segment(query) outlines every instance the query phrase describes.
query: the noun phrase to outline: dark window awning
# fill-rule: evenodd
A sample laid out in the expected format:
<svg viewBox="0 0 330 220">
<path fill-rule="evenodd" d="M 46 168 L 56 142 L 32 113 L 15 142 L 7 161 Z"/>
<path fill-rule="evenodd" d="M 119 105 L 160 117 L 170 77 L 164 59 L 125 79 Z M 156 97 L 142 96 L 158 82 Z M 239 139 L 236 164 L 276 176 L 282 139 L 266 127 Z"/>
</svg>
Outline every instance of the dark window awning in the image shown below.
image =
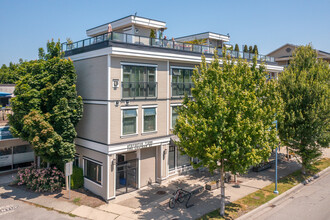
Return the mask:
<svg viewBox="0 0 330 220">
<path fill-rule="evenodd" d="M 174 135 L 172 137 L 171 135 L 170 143 L 171 145 L 175 145 L 175 142 L 179 142 L 181 140 L 177 137 L 179 136 Z"/>
</svg>

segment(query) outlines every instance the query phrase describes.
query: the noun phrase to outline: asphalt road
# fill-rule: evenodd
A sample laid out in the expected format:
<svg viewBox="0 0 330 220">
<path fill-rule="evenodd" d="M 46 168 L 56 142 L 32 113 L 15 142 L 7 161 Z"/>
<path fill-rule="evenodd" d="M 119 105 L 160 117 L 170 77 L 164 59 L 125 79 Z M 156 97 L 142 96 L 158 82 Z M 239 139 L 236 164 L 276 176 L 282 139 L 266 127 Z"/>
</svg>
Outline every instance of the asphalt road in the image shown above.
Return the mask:
<svg viewBox="0 0 330 220">
<path fill-rule="evenodd" d="M 330 171 L 329 171 L 320 177 L 312 182 L 305 186 L 299 191 L 287 198 L 283 201 L 279 201 L 280 204 L 273 204 L 277 206 L 274 207 L 274 208 L 258 217 L 250 217 L 257 220 L 319 220 L 330 220 Z"/>
<path fill-rule="evenodd" d="M 4 198 L 0 197 L 0 220 L 46 220 L 44 219 L 51 220 L 61 220 L 65 219 L 78 220 L 82 218 L 69 217 L 71 216 L 65 214 L 61 214 L 55 211 L 50 211 L 44 208 L 40 208 L 30 204 L 10 198 Z"/>
</svg>

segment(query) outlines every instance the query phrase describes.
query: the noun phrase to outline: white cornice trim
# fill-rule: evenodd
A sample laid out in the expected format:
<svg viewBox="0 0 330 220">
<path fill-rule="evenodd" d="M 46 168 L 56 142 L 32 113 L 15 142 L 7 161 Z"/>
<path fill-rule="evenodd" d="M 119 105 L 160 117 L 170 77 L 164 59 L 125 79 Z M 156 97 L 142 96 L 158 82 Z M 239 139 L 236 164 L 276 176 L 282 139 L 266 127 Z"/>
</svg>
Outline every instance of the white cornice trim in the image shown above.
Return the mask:
<svg viewBox="0 0 330 220">
<path fill-rule="evenodd" d="M 201 56 L 184 55 L 175 53 L 154 52 L 150 51 L 141 50 L 117 47 L 109 47 L 105 48 L 88 52 L 71 56 L 70 58 L 74 61 L 86 59 L 94 57 L 103 56 L 110 54 L 116 56 L 134 57 L 154 59 L 161 60 L 178 61 L 198 63 L 198 64 L 202 61 Z M 266 64 L 266 69 L 272 71 L 283 71 L 283 67 L 274 65 L 270 65 Z M 212 60 L 212 58 L 205 58 L 206 62 L 210 63 Z M 220 59 L 220 65 L 224 62 Z M 259 67 L 261 64 L 256 65 Z"/>
<path fill-rule="evenodd" d="M 106 144 L 102 144 L 91 141 L 85 140 L 80 138 L 76 138 L 75 141 L 76 144 L 87 148 L 93 150 L 101 152 L 107 154 L 108 152 L 108 146 Z"/>
<path fill-rule="evenodd" d="M 105 101 L 91 101 L 83 100 L 83 103 L 86 104 L 94 104 L 101 105 L 99 104 L 103 105 L 107 105 L 109 103 Z"/>
<path fill-rule="evenodd" d="M 129 149 L 128 145 L 135 144 L 143 142 L 148 142 L 149 140 L 138 140 L 133 142 L 122 144 L 118 144 L 109 146 L 109 154 L 113 154 L 115 153 L 131 151 L 132 149 Z M 162 138 L 150 140 L 151 141 L 152 141 L 152 145 L 151 145 L 147 147 L 142 147 L 144 148 L 148 148 L 158 146 L 162 144 L 163 143 L 169 143 L 170 141 L 170 137 L 164 137 L 166 138 Z M 137 150 L 138 149 L 133 149 L 133 150 Z"/>
</svg>

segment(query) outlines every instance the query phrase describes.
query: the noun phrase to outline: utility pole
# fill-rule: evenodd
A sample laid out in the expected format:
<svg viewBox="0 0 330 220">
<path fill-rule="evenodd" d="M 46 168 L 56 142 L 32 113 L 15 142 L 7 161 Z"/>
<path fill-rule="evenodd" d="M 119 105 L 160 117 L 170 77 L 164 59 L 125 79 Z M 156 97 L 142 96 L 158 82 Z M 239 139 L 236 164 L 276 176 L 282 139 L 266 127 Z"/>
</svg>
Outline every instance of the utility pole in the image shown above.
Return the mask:
<svg viewBox="0 0 330 220">
<path fill-rule="evenodd" d="M 275 188 L 274 192 L 275 194 L 279 194 L 277 187 L 277 177 L 278 179 L 277 174 L 277 164 L 278 160 L 277 156 L 278 156 L 277 150 L 278 152 L 278 147 L 276 147 L 275 154 Z M 275 121 L 276 125 L 276 131 L 278 131 L 278 124 L 277 120 Z"/>
</svg>

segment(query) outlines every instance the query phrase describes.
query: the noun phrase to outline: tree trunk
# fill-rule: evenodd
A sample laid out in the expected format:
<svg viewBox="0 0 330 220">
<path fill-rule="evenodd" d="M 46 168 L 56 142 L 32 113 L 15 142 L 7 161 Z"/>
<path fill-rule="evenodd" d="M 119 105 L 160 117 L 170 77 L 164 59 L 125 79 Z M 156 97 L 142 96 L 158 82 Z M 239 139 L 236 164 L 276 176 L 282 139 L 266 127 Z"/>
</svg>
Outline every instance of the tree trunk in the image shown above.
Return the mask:
<svg viewBox="0 0 330 220">
<path fill-rule="evenodd" d="M 222 158 L 221 165 L 221 169 L 220 173 L 221 177 L 221 192 L 220 209 L 220 216 L 224 217 L 225 215 L 225 192 L 224 179 L 225 175 L 224 168 L 224 161 Z"/>
</svg>

